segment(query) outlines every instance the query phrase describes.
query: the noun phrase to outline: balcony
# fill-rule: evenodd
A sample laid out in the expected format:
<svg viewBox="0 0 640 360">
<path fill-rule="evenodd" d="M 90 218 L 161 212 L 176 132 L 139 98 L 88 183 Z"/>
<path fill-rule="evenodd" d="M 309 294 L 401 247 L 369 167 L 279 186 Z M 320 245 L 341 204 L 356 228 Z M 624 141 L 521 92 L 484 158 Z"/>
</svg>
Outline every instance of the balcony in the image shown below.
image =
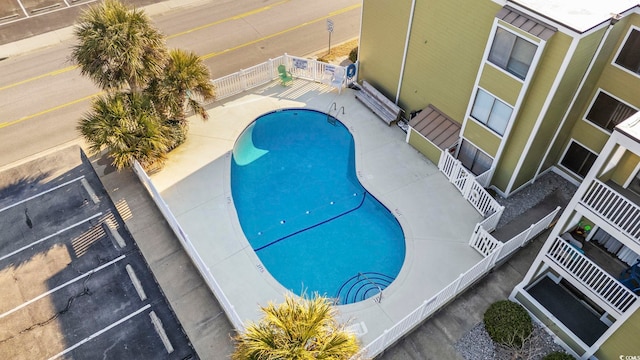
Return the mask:
<svg viewBox="0 0 640 360">
<path fill-rule="evenodd" d="M 628 191 L 613 184 L 606 184 L 596 179 L 595 178 L 580 200 L 580 204 L 609 223 L 636 244 L 640 245 L 640 207 L 635 201 L 635 194 L 622 195 Z"/>
<path fill-rule="evenodd" d="M 637 295 L 618 281 L 614 275 L 606 271 L 594 261 L 585 255 L 581 249 L 578 249 L 560 237 L 557 237 L 548 249 L 545 255 L 560 273 L 567 273 L 563 277 L 571 278 L 575 281 L 573 285 L 590 299 L 607 312 L 617 317 L 621 316 L 637 299 Z"/>
<path fill-rule="evenodd" d="M 602 310 L 593 304 L 588 302 L 580 293 L 565 280 L 556 283 L 550 276 L 545 276 L 527 289 L 527 293 L 541 306 L 561 323 L 564 328 L 574 334 L 584 345 L 579 346 L 584 350 L 588 347 L 594 344 L 602 335 L 609 328 L 608 324 L 602 321 Z"/>
</svg>

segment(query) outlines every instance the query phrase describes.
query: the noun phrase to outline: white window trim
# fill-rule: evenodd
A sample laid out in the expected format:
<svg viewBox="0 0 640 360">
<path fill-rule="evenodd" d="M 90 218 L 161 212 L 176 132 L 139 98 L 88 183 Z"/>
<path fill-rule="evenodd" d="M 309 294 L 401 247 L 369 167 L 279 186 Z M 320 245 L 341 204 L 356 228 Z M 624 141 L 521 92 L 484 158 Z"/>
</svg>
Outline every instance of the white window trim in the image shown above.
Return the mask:
<svg viewBox="0 0 640 360">
<path fill-rule="evenodd" d="M 477 86 L 474 90 L 472 100 L 473 98 L 473 102 L 470 107 L 469 112 L 468 118 L 483 127 L 502 140 L 505 135 L 510 127 L 511 124 L 514 118 L 514 114 L 515 110 L 514 106 L 508 102 L 498 97 L 491 92 L 484 88 Z M 493 97 L 495 99 L 500 101 L 511 108 L 511 114 L 509 118 L 503 134 L 502 135 L 498 133 L 492 129 L 486 124 L 477 119 L 472 116 L 473 109 L 475 102 L 477 96 L 478 90 L 482 90 Z"/>
<path fill-rule="evenodd" d="M 525 95 L 531 83 L 533 75 L 536 71 L 540 61 L 541 57 L 546 45 L 546 41 L 539 39 L 539 41 L 534 41 L 537 45 L 537 49 L 529 69 L 527 76 L 524 80 L 517 78 L 504 70 L 495 66 L 488 61 L 489 53 L 495 37 L 497 27 L 499 26 L 513 32 L 509 28 L 499 24 L 501 20 L 494 18 L 494 19 L 480 64 L 477 72 L 473 90 L 468 103 L 460 133 L 464 134 L 468 122 L 471 117 L 470 116 L 472 105 L 471 99 L 475 100 L 476 93 L 477 89 L 480 85 L 480 80 L 486 66 L 489 64 L 517 80 L 522 82 L 522 87 L 517 97 L 515 104 L 506 103 L 513 107 L 512 115 L 504 135 L 501 138 L 500 144 L 493 159 L 492 167 L 490 171 L 492 171 L 491 178 L 501 157 L 506 144 L 505 138 L 509 136 L 513 127 Z M 497 189 L 499 193 L 503 192 Z"/>
<path fill-rule="evenodd" d="M 612 132 L 607 129 L 603 128 L 599 125 L 588 119 L 586 117 L 591 110 L 594 105 L 596 100 L 601 92 L 628 106 L 636 110 L 636 111 L 640 110 L 635 106 L 623 100 L 611 93 L 602 89 L 603 88 L 598 88 L 596 92 L 592 98 L 590 103 L 587 109 L 583 114 L 582 120 L 604 133 L 604 134 L 611 135 Z"/>
<path fill-rule="evenodd" d="M 563 170 L 575 176 L 580 179 L 584 179 L 584 177 L 580 175 L 575 173 L 571 170 L 562 165 L 562 161 L 566 155 L 572 143 L 576 143 L 578 144 L 589 151 L 594 154 L 598 157 L 599 153 L 594 151 L 590 148 L 586 146 L 582 143 L 572 138 L 567 145 L 564 150 L 562 155 L 557 163 L 557 166 Z"/>
<path fill-rule="evenodd" d="M 617 64 L 616 61 L 622 49 L 626 43 L 629 37 L 633 30 L 640 32 L 640 28 L 634 25 L 631 25 L 624 38 L 617 50 L 612 60 L 611 65 L 623 71 L 636 77 L 636 78 L 640 78 L 640 74 L 632 71 L 622 66 Z"/>
<path fill-rule="evenodd" d="M 523 36 L 519 33 L 510 29 L 507 27 L 502 25 L 498 22 L 496 25 L 496 29 L 493 29 L 490 40 L 490 43 L 487 50 L 487 53 L 484 59 L 484 63 L 488 64 L 503 73 L 517 81 L 523 83 L 529 79 L 533 71 L 531 70 L 537 65 L 536 56 L 540 49 L 541 43 L 537 42 L 530 38 Z M 527 69 L 527 74 L 524 79 L 518 77 L 506 70 L 490 61 L 489 58 L 497 30 L 498 27 L 514 35 L 519 38 L 523 39 L 535 45 L 536 47 L 536 52 L 535 52 L 528 70 Z"/>
</svg>

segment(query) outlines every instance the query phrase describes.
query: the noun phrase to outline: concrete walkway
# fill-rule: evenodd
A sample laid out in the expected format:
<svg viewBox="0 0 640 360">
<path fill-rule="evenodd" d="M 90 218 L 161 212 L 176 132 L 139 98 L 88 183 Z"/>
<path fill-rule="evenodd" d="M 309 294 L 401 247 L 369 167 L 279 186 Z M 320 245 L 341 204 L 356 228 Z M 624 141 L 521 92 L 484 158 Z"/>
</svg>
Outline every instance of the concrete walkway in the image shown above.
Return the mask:
<svg viewBox="0 0 640 360">
<path fill-rule="evenodd" d="M 234 349 L 230 338 L 233 334 L 233 329 L 217 301 L 194 266 L 143 185 L 139 181 L 136 175 L 130 170 L 118 172 L 108 165 L 106 158 L 92 158 L 92 163 L 109 194 L 125 222 L 127 228 L 136 241 L 154 274 L 167 299 L 172 307 L 200 358 L 205 359 L 227 359 Z"/>
<path fill-rule="evenodd" d="M 230 339 L 233 329 L 215 298 L 209 290 L 143 186 L 132 171 L 116 172 L 105 164 L 104 159 L 94 159 L 93 163 L 100 177 L 155 274 L 158 281 L 199 355 L 203 359 L 227 359 L 233 350 L 233 345 Z M 377 358 L 387 360 L 462 359 L 453 347 L 456 342 L 482 320 L 483 313 L 492 302 L 507 298 L 514 286 L 522 279 L 546 238 L 547 230 L 502 265 L 394 346 Z M 565 205 L 547 198 L 541 204 L 505 226 L 502 231 L 516 231 L 525 224 L 535 220 L 539 215 L 540 207 L 545 209 Z"/>
<path fill-rule="evenodd" d="M 404 233 L 405 256 L 401 271 L 384 291 L 384 301 L 378 302 L 373 298 L 337 307 L 342 318 L 358 326 L 358 337 L 367 345 L 385 332 L 480 261 L 483 257 L 468 244 L 473 229 L 483 218 L 437 168 L 415 149 L 406 143 L 406 134 L 396 126 L 388 126 L 354 97 L 353 89 L 345 89 L 340 93 L 323 84 L 296 79 L 291 86 L 283 87 L 276 81 L 214 104 L 209 111 L 210 120 L 206 122 L 195 120 L 190 123 L 189 139 L 173 153 L 162 170 L 151 175 L 151 179 L 176 218 L 202 262 L 202 271 L 210 273 L 242 321 L 257 320 L 262 316 L 258 309 L 271 301 L 279 304 L 288 290 L 299 290 L 285 287 L 271 274 L 268 263 L 257 255 L 241 228 L 231 191 L 231 151 L 237 138 L 253 120 L 265 113 L 284 108 L 301 108 L 328 112 L 334 103 L 337 109 L 343 109 L 338 118 L 349 130 L 355 141 L 355 168 L 359 182 L 394 214 Z M 331 268 L 346 280 L 353 275 L 337 265 Z M 295 263 L 291 271 L 304 271 L 306 263 Z M 347 252 L 339 255 L 353 262 L 358 258 Z"/>
<path fill-rule="evenodd" d="M 405 338 L 377 358 L 383 360 L 411 360 L 450 359 L 463 360 L 462 356 L 455 350 L 454 345 L 468 332 L 482 321 L 484 313 L 491 303 L 507 299 L 514 287 L 522 280 L 545 241 L 550 231 L 546 230 L 517 252 L 503 264 L 499 266 L 443 309 L 425 322 Z M 558 206 L 565 207 L 570 197 L 561 195 L 556 192 L 546 197 L 539 203 L 492 234 L 501 240 L 506 234 L 515 235 L 523 231 L 532 224 L 551 212 Z"/>
<path fill-rule="evenodd" d="M 105 186 L 150 265 L 167 297 L 199 355 L 204 359 L 225 359 L 234 349 L 230 339 L 233 329 L 221 307 L 184 251 L 143 186 L 131 171 L 116 172 L 106 164 L 105 158 L 98 158 L 93 163 Z M 524 248 L 511 259 L 406 337 L 378 358 L 385 359 L 460 359 L 454 348 L 454 344 L 480 321 L 486 308 L 494 301 L 507 298 L 513 287 L 521 280 L 546 237 L 544 232 L 536 241 Z M 548 197 L 540 204 L 505 226 L 500 233 L 515 234 L 524 229 L 560 204 L 557 197 Z M 198 140 L 199 136 L 194 137 L 196 150 L 212 146 L 212 139 Z M 192 159 L 190 165 L 180 170 L 201 169 L 207 162 Z M 170 179 L 154 176 L 161 188 L 169 188 L 174 184 Z M 220 131 L 236 132 L 241 130 L 222 127 Z M 194 124 L 195 130 L 211 124 Z M 208 156 L 220 157 L 221 153 Z M 233 141 L 225 140 L 227 146 Z M 182 160 L 188 154 L 181 154 Z"/>
</svg>

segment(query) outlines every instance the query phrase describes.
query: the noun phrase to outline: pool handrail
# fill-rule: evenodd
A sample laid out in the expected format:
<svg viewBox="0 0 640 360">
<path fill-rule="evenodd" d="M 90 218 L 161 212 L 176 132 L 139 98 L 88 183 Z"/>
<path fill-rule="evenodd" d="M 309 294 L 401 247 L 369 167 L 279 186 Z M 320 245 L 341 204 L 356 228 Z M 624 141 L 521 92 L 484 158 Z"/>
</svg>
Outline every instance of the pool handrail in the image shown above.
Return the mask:
<svg viewBox="0 0 640 360">
<path fill-rule="evenodd" d="M 358 279 L 361 275 L 363 277 L 370 283 L 379 290 L 378 298 L 373 300 L 377 303 L 381 303 L 382 299 L 382 289 L 379 285 L 375 283 L 371 280 L 364 274 L 360 272 L 358 272 Z"/>
</svg>

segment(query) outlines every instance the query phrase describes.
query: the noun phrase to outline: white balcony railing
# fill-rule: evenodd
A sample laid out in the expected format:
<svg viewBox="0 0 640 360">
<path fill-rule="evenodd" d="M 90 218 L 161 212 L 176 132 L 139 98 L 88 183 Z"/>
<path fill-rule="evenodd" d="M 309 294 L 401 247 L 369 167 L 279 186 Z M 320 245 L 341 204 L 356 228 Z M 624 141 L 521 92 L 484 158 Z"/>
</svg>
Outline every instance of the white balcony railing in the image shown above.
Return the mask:
<svg viewBox="0 0 640 360">
<path fill-rule="evenodd" d="M 547 251 L 546 256 L 559 266 L 581 284 L 592 292 L 600 300 L 611 307 L 619 315 L 623 314 L 637 300 L 637 296 L 630 290 L 605 271 L 575 248 L 558 236 Z"/>
<path fill-rule="evenodd" d="M 619 230 L 640 245 L 640 207 L 613 189 L 595 178 L 585 193 L 582 198 L 580 203 L 610 223 L 615 225 Z"/>
</svg>

